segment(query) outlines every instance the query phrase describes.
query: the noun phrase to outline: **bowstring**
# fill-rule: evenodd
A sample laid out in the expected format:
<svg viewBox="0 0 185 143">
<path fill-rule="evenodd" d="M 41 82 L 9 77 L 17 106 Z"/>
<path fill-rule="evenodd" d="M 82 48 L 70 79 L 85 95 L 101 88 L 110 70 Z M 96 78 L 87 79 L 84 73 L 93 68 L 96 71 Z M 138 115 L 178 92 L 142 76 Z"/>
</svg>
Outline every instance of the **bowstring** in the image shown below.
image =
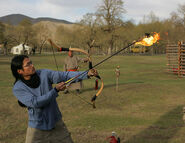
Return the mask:
<svg viewBox="0 0 185 143">
<path fill-rule="evenodd" d="M 57 71 L 59 72 L 59 68 L 58 68 L 57 60 L 56 60 L 55 52 L 54 52 L 54 49 L 53 46 L 51 45 L 52 48 L 52 52 L 53 52 L 54 60 L 55 61 L 55 65 L 56 65 Z M 58 73 L 58 74 L 60 74 Z"/>
<path fill-rule="evenodd" d="M 88 104 L 92 106 L 93 106 L 93 104 L 89 102 L 80 96 L 81 95 L 73 94 L 80 99 L 82 100 L 80 101 L 83 101 Z"/>
</svg>

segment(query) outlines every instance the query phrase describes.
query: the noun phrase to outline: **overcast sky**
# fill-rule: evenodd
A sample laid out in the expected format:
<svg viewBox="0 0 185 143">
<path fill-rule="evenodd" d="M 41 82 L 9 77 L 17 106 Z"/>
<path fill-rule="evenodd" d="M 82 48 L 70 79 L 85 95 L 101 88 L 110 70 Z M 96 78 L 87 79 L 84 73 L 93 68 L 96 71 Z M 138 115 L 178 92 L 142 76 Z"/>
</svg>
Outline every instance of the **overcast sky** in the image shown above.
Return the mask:
<svg viewBox="0 0 185 143">
<path fill-rule="evenodd" d="M 97 7 L 101 4 L 102 0 L 0 0 L 0 17 L 11 14 L 23 14 L 34 18 L 43 17 L 48 17 L 66 20 L 71 22 L 75 22 L 80 20 L 85 13 L 94 13 L 97 9 Z M 124 8 L 128 12 L 123 15 L 124 19 L 124 20 L 128 20 L 132 19 L 133 20 L 137 23 L 141 20 L 143 19 L 144 15 L 147 16 L 151 11 L 155 13 L 155 15 L 161 19 L 165 19 L 170 17 L 170 13 L 174 11 L 177 11 L 178 5 L 179 4 L 183 5 L 185 4 L 185 0 L 123 0 L 124 4 Z"/>
</svg>

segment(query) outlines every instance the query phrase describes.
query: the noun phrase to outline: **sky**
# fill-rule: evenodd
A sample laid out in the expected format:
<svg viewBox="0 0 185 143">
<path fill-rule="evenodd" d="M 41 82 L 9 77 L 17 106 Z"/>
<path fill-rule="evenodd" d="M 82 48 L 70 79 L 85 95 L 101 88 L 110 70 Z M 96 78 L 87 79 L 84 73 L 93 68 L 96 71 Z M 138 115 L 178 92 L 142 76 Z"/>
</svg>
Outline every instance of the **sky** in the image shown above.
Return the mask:
<svg viewBox="0 0 185 143">
<path fill-rule="evenodd" d="M 87 13 L 94 13 L 97 9 L 102 3 L 102 0 L 0 0 L 0 17 L 11 14 L 23 14 L 30 17 L 34 18 L 43 17 L 47 17 L 65 20 L 72 22 L 74 22 L 78 21 Z M 160 20 L 169 18 L 171 13 L 177 11 L 178 7 L 179 4 L 183 5 L 185 4 L 185 0 L 123 0 L 124 4 L 124 8 L 126 12 L 123 16 L 123 20 L 128 21 L 126 20 L 131 20 L 136 23 L 138 23 L 143 20 L 143 17 L 149 15 L 152 11 Z"/>
</svg>

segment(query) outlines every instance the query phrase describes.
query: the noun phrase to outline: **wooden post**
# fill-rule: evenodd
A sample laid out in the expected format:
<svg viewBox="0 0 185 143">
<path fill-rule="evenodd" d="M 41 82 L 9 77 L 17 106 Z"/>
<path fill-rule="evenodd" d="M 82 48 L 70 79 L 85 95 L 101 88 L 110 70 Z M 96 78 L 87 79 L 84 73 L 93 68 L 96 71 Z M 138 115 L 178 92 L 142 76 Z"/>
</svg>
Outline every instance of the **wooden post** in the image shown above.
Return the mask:
<svg viewBox="0 0 185 143">
<path fill-rule="evenodd" d="M 168 61 L 167 66 L 168 64 L 168 71 L 178 75 L 178 77 L 185 77 L 185 44 L 181 41 L 182 42 L 178 42 L 178 44 L 175 44 L 167 45 L 166 49 L 166 53 Z"/>
<path fill-rule="evenodd" d="M 116 71 L 115 69 L 116 79 L 116 91 L 118 91 L 119 80 L 120 72 L 120 68 L 119 70 L 120 66 L 117 66 Z"/>
<path fill-rule="evenodd" d="M 182 43 L 178 42 L 178 76 L 181 77 L 181 44 Z"/>
</svg>

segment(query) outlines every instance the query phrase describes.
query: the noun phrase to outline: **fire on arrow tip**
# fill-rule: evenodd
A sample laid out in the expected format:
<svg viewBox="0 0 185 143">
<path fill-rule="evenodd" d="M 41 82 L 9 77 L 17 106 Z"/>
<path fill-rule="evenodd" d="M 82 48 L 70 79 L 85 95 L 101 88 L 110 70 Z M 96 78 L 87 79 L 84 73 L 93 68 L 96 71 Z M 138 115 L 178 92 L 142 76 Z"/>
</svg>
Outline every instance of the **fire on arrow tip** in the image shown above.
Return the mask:
<svg viewBox="0 0 185 143">
<path fill-rule="evenodd" d="M 155 32 L 154 31 L 154 35 L 152 36 L 147 35 L 142 39 L 139 41 L 135 43 L 135 45 L 139 45 L 150 46 L 157 42 L 160 38 L 160 34 Z"/>
</svg>

